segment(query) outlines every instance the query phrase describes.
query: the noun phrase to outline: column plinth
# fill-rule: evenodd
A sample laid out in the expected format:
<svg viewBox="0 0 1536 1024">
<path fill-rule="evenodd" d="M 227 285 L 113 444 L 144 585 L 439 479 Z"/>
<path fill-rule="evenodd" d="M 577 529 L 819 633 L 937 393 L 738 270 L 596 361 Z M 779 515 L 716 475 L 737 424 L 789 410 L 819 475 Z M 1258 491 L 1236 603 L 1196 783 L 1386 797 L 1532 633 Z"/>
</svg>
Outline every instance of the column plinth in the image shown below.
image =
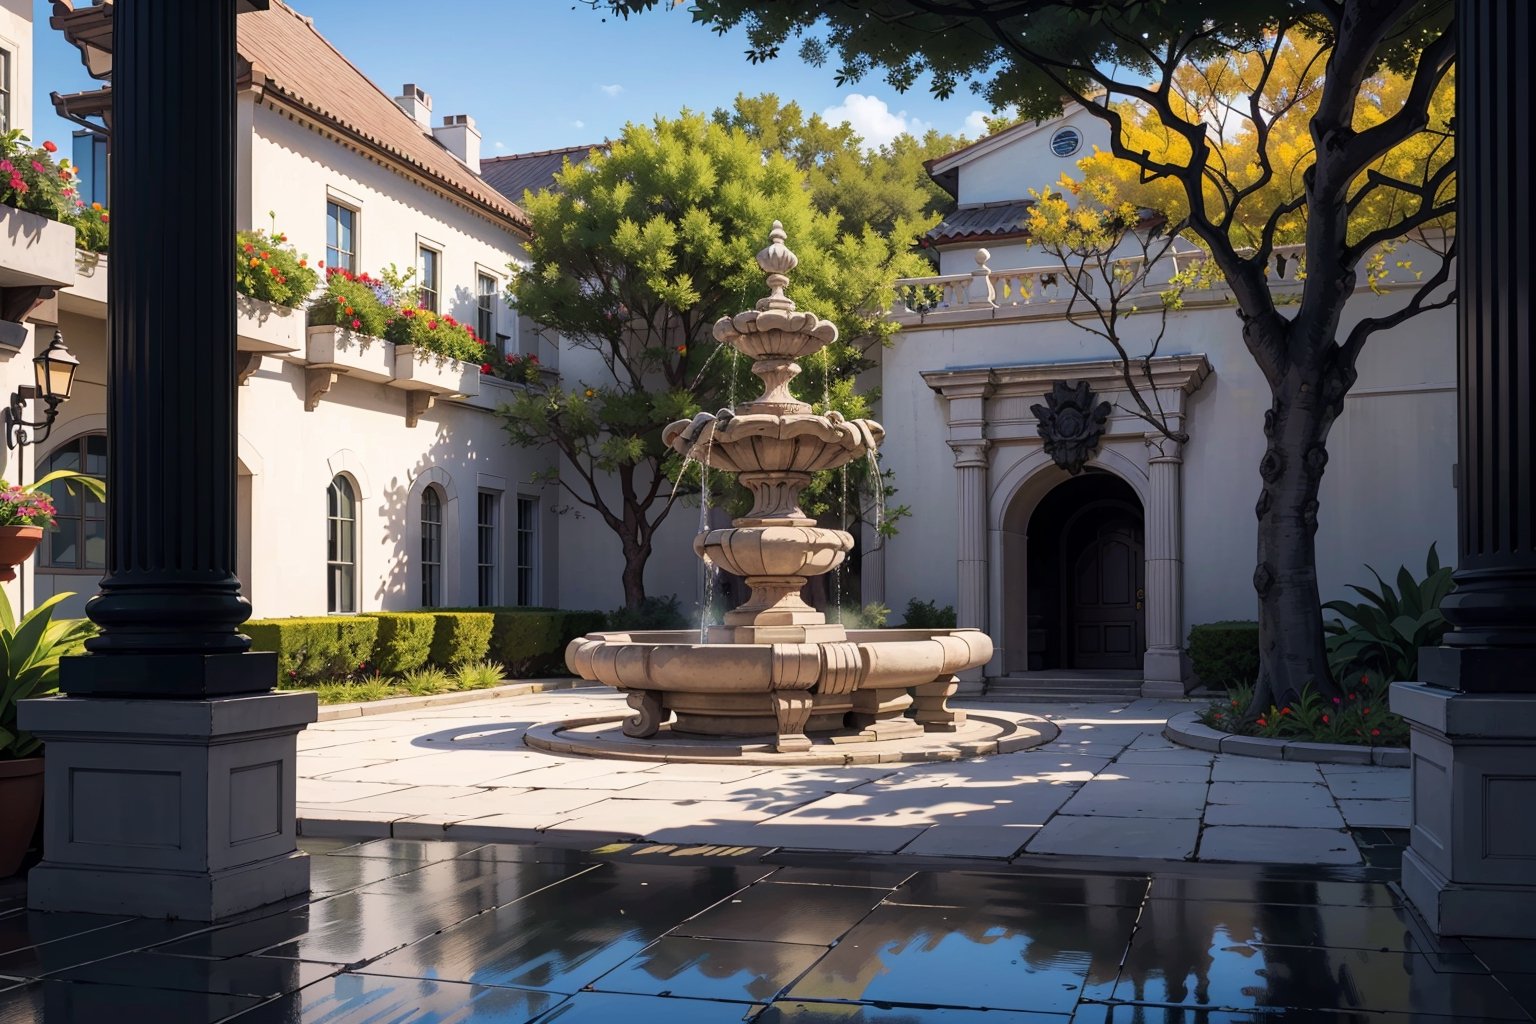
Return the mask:
<svg viewBox="0 0 1536 1024">
<path fill-rule="evenodd" d="M 989 627 L 988 606 L 989 574 L 987 521 L 988 441 L 951 442 L 956 470 L 958 543 L 957 548 L 957 625 L 985 630 Z M 975 668 L 958 676 L 960 695 L 982 692 L 983 668 Z"/>
<path fill-rule="evenodd" d="M 1183 647 L 1182 608 L 1182 444 L 1158 434 L 1145 438 L 1149 449 L 1149 490 L 1144 515 L 1145 572 L 1143 605 L 1145 618 L 1147 648 L 1144 659 L 1142 695 L 1156 697 L 1183 697 L 1193 679 Z"/>
</svg>

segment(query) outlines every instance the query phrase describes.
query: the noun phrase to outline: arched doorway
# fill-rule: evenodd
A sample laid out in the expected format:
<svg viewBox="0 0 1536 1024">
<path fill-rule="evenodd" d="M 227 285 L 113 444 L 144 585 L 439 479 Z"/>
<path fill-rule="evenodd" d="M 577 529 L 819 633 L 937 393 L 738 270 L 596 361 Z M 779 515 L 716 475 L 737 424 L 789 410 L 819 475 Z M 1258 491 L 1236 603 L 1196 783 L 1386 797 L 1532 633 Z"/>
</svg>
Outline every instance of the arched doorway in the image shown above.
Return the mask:
<svg viewBox="0 0 1536 1024">
<path fill-rule="evenodd" d="M 1143 509 L 1132 487 L 1108 472 L 1089 470 L 1059 484 L 1043 497 L 1028 520 L 1027 539 L 1028 669 L 1035 671 L 1053 669 L 1140 670 L 1146 647 Z"/>
</svg>

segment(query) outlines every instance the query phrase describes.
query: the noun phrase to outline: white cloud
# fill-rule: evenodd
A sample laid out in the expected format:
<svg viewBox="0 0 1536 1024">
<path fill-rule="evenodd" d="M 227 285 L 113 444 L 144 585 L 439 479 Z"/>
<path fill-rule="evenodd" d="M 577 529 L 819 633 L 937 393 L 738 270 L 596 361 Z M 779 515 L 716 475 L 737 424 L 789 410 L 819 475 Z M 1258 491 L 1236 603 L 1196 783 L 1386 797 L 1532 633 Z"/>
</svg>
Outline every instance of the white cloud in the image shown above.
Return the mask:
<svg viewBox="0 0 1536 1024">
<path fill-rule="evenodd" d="M 969 138 L 976 139 L 988 134 L 984 118 L 991 116 L 990 111 L 982 110 L 974 110 L 968 114 L 962 125 L 962 133 Z"/>
<path fill-rule="evenodd" d="M 497 150 L 505 150 L 506 147 L 504 142 L 500 141 L 493 142 L 493 148 Z"/>
<path fill-rule="evenodd" d="M 888 143 L 898 135 L 905 133 L 919 135 L 931 128 L 931 124 L 909 116 L 906 111 L 893 112 L 883 99 L 853 92 L 841 103 L 823 111 L 822 116 L 832 124 L 848 123 L 863 140 L 866 148 L 875 148 Z"/>
<path fill-rule="evenodd" d="M 612 97 L 617 96 L 624 91 L 624 87 L 620 84 L 600 84 L 598 87 L 601 92 L 608 96 Z"/>
<path fill-rule="evenodd" d="M 572 126 L 579 129 L 585 127 L 585 122 L 581 120 L 573 120 L 571 123 Z"/>
</svg>

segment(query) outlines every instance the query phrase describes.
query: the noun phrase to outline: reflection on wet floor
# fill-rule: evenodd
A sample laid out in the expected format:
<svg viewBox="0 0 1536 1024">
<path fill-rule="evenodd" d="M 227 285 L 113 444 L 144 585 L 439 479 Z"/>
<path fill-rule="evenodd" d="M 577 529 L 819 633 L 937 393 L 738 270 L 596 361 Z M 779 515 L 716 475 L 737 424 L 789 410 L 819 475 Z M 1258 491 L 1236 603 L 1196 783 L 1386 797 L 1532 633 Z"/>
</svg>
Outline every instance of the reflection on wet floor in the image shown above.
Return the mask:
<svg viewBox="0 0 1536 1024">
<path fill-rule="evenodd" d="M 314 894 L 215 925 L 26 912 L 19 887 L 0 889 L 0 1024 L 147 1021 L 171 1024 L 614 1024 L 747 1022 L 793 1024 L 1431 1024 L 1458 1021 L 1531 1021 L 1536 1007 L 1536 943 L 1436 939 L 1396 900 L 1386 865 L 1329 872 L 1188 864 L 1137 870 L 1079 870 L 1076 862 L 974 871 L 890 858 L 820 859 L 761 849 L 631 847 L 587 852 L 556 847 L 380 840 L 366 843 L 312 841 Z"/>
</svg>

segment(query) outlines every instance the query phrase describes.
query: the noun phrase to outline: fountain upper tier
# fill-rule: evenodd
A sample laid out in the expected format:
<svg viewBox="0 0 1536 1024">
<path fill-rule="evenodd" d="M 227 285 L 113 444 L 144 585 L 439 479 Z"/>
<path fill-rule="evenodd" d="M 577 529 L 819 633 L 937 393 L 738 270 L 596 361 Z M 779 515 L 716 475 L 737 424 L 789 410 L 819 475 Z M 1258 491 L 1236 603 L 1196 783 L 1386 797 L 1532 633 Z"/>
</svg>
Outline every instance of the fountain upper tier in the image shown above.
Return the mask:
<svg viewBox="0 0 1536 1024">
<path fill-rule="evenodd" d="M 717 414 L 702 412 L 691 419 L 672 422 L 663 431 L 663 443 L 687 458 L 695 458 L 714 469 L 735 473 L 757 499 L 746 520 L 810 521 L 798 507 L 798 494 L 814 472 L 843 466 L 876 450 L 885 433 L 881 425 L 871 419 L 848 420 L 839 413 L 813 414 L 812 406 L 793 397 L 788 385 L 803 369 L 795 360 L 812 355 L 837 339 L 837 327 L 813 313 L 797 310 L 784 291 L 798 258 L 786 247 L 783 226 L 775 221 L 768 246 L 757 255 L 759 266 L 766 272 L 770 293 L 754 309 L 717 320 L 712 335 L 753 360 L 751 371 L 765 383 L 761 397 Z"/>
</svg>

